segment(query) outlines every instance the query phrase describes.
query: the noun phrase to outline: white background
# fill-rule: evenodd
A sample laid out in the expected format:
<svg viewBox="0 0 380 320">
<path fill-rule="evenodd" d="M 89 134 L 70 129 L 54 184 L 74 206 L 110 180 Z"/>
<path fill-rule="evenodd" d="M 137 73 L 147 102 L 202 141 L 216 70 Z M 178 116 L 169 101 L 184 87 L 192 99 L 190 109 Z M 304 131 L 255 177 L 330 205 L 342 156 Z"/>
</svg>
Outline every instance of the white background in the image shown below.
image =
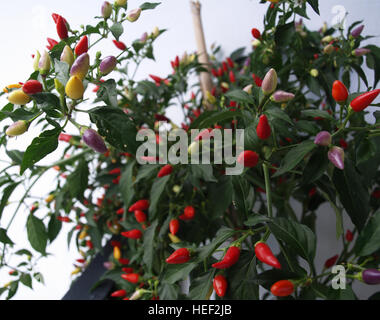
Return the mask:
<svg viewBox="0 0 380 320">
<path fill-rule="evenodd" d="M 1 53 L 0 57 L 0 88 L 12 83 L 26 80 L 33 70 L 31 54 L 38 50 L 42 51 L 46 45 L 46 37 L 57 39 L 55 27 L 50 14 L 54 12 L 61 14 L 68 20 L 72 28 L 78 28 L 80 24 L 88 24 L 93 23 L 92 17 L 99 15 L 102 1 L 94 0 L 67 1 L 49 0 L 42 1 L 18 0 L 17 2 L 1 1 L 0 14 Z M 128 45 L 145 31 L 150 32 L 156 25 L 161 29 L 169 29 L 156 42 L 155 50 L 156 62 L 147 61 L 140 69 L 137 78 L 147 78 L 148 73 L 164 76 L 171 72 L 170 61 L 177 55 L 182 55 L 184 51 L 191 52 L 195 50 L 195 43 L 189 3 L 187 0 L 162 0 L 162 4 L 155 10 L 143 12 L 138 22 L 125 24 L 125 32 L 121 39 Z M 262 30 L 262 21 L 267 5 L 258 4 L 259 0 L 202 0 L 202 16 L 208 48 L 213 43 L 222 45 L 223 51 L 227 55 L 237 48 L 244 46 L 249 47 L 252 39 L 250 32 L 252 26 Z M 60 299 L 68 289 L 71 280 L 70 273 L 73 268 L 73 261 L 80 257 L 73 248 L 67 249 L 65 231 L 48 250 L 54 255 L 40 261 L 39 269 L 45 277 L 46 285 L 35 285 L 35 291 L 22 287 L 15 299 Z M 348 22 L 365 19 L 365 28 L 363 34 L 379 35 L 378 13 L 380 8 L 380 2 L 375 0 L 340 0 L 321 0 L 320 5 L 321 17 L 309 10 L 310 21 L 304 21 L 312 29 L 318 30 L 325 20 L 330 26 L 340 14 L 336 10 L 332 12 L 332 7 L 342 4 L 349 14 Z M 322 262 L 327 258 L 335 254 L 339 246 L 335 238 L 335 216 L 327 206 L 323 206 L 319 213 L 320 219 L 317 227 L 321 243 L 316 257 Z M 19 212 L 15 224 L 8 233 L 16 243 L 26 243 L 25 222 L 27 212 Z M 23 151 L 38 133 L 30 129 L 29 133 L 13 141 L 10 146 Z M 104 56 L 118 53 L 109 39 L 89 53 L 94 57 L 96 51 L 101 50 Z M 42 197 L 46 197 L 46 184 L 51 184 L 53 173 L 46 177 L 42 186 L 34 192 Z M 167 113 L 175 122 L 180 123 L 181 115 L 175 107 Z M 0 226 L 4 228 L 13 212 L 11 208 L 5 210 Z M 137 7 L 145 1 L 129 0 L 129 9 Z M 0 273 L 0 285 L 8 281 L 7 271 Z M 364 298 L 369 296 L 365 286 L 359 285 L 363 290 L 360 296 Z M 6 104 L 6 99 L 0 98 L 0 107 Z M 379 46 L 379 37 L 370 41 Z M 0 159 L 6 159 L 3 150 L 0 150 Z M 17 200 L 20 196 L 20 191 L 12 200 Z M 50 161 L 57 157 L 53 155 L 46 160 Z M 0 163 L 0 169 L 5 164 Z M 90 42 L 95 40 L 91 37 Z"/>
</svg>

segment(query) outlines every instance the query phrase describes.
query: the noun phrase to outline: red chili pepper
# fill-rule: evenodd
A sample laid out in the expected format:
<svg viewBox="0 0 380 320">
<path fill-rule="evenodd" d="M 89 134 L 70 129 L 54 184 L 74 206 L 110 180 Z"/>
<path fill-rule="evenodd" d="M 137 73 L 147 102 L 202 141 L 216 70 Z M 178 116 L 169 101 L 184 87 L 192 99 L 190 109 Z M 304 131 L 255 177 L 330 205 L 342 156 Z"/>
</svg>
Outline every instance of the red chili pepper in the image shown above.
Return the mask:
<svg viewBox="0 0 380 320">
<path fill-rule="evenodd" d="M 157 177 L 159 177 L 160 178 L 171 174 L 173 169 L 172 165 L 168 164 L 164 166 L 163 166 L 158 173 Z"/>
<path fill-rule="evenodd" d="M 180 264 L 188 262 L 190 259 L 190 251 L 186 248 L 180 248 L 171 254 L 166 260 L 167 263 L 170 264 Z"/>
<path fill-rule="evenodd" d="M 228 72 L 228 68 L 227 63 L 223 61 L 222 64 L 222 68 L 224 72 Z"/>
<path fill-rule="evenodd" d="M 339 256 L 338 254 L 326 260 L 325 264 L 324 265 L 326 269 L 332 267 L 334 265 L 335 265 L 336 262 Z"/>
<path fill-rule="evenodd" d="M 223 275 L 219 274 L 220 275 L 215 276 L 213 282 L 213 287 L 216 293 L 219 297 L 224 297 L 228 286 L 228 284 L 226 279 Z"/>
<path fill-rule="evenodd" d="M 124 265 L 128 265 L 130 262 L 130 260 L 126 258 L 121 258 L 118 260 L 120 264 Z"/>
<path fill-rule="evenodd" d="M 162 81 L 163 83 L 164 79 L 155 75 L 149 74 L 149 77 L 155 81 L 157 87 L 158 86 L 161 84 Z"/>
<path fill-rule="evenodd" d="M 169 227 L 170 233 L 174 235 L 178 232 L 179 228 L 179 223 L 178 219 L 172 219 L 169 224 Z"/>
<path fill-rule="evenodd" d="M 342 137 L 339 141 L 340 146 L 344 149 L 347 149 L 348 145 L 348 144 Z"/>
<path fill-rule="evenodd" d="M 374 198 L 379 199 L 380 197 L 380 189 L 376 189 L 372 192 L 371 196 Z"/>
<path fill-rule="evenodd" d="M 256 28 L 252 28 L 251 33 L 254 38 L 259 39 L 261 38 L 261 34 L 259 30 Z"/>
<path fill-rule="evenodd" d="M 190 220 L 194 218 L 195 214 L 195 209 L 191 206 L 187 206 L 186 208 L 185 206 L 184 213 L 178 217 L 181 219 L 184 220 Z"/>
<path fill-rule="evenodd" d="M 86 245 L 89 249 L 93 249 L 93 243 L 89 240 L 86 241 Z"/>
<path fill-rule="evenodd" d="M 121 245 L 121 242 L 113 240 L 112 240 L 110 244 L 111 244 L 112 247 L 119 247 L 120 249 Z"/>
<path fill-rule="evenodd" d="M 281 265 L 277 259 L 272 252 L 270 248 L 266 243 L 262 242 L 258 242 L 255 246 L 255 252 L 256 256 L 260 261 L 277 269 L 281 269 Z"/>
<path fill-rule="evenodd" d="M 57 32 L 58 35 L 61 40 L 68 38 L 68 33 L 67 26 L 63 17 L 59 16 L 56 24 Z"/>
<path fill-rule="evenodd" d="M 310 189 L 308 193 L 308 195 L 310 198 L 314 196 L 317 190 L 314 186 L 313 188 Z"/>
<path fill-rule="evenodd" d="M 113 40 L 114 45 L 119 49 L 123 51 L 126 50 L 127 47 L 126 46 L 123 42 L 115 40 Z"/>
<path fill-rule="evenodd" d="M 122 270 L 123 272 L 129 274 L 129 273 L 133 273 L 134 271 L 134 269 L 130 267 L 123 267 Z"/>
<path fill-rule="evenodd" d="M 122 274 L 121 276 L 123 279 L 135 284 L 139 282 L 139 276 L 140 278 L 139 274 L 133 273 L 129 273 L 131 274 Z"/>
<path fill-rule="evenodd" d="M 72 221 L 69 217 L 65 217 L 59 216 L 57 218 L 59 221 L 67 223 Z"/>
<path fill-rule="evenodd" d="M 57 41 L 51 38 L 47 38 L 47 40 L 49 44 L 50 45 L 48 45 L 45 47 L 49 50 L 52 50 L 58 43 Z"/>
<path fill-rule="evenodd" d="M 219 269 L 223 269 L 228 268 L 235 264 L 238 260 L 240 255 L 240 248 L 239 248 L 235 246 L 230 246 L 232 247 L 229 247 L 223 259 L 220 261 L 216 263 L 212 264 L 212 267 Z"/>
<path fill-rule="evenodd" d="M 211 71 L 211 72 L 214 77 L 218 77 L 218 74 L 216 70 L 212 68 Z"/>
<path fill-rule="evenodd" d="M 247 150 L 240 153 L 237 160 L 238 162 L 246 167 L 253 167 L 257 165 L 259 158 L 258 154 L 256 152 L 249 150 Z"/>
<path fill-rule="evenodd" d="M 35 80 L 28 80 L 23 86 L 22 88 L 23 92 L 29 95 L 31 95 L 42 92 L 43 91 L 43 87 L 41 83 L 39 81 Z"/>
<path fill-rule="evenodd" d="M 236 81 L 235 75 L 234 74 L 232 70 L 229 72 L 229 79 L 231 83 L 235 83 Z"/>
<path fill-rule="evenodd" d="M 157 121 L 161 121 L 170 122 L 170 119 L 163 115 L 158 114 L 154 114 L 156 115 L 154 116 Z"/>
<path fill-rule="evenodd" d="M 335 81 L 334 82 L 332 88 L 332 95 L 334 99 L 337 103 L 341 104 L 345 103 L 348 97 L 348 91 L 346 87 L 341 81 L 337 80 Z"/>
<path fill-rule="evenodd" d="M 81 38 L 81 39 L 78 43 L 75 48 L 75 52 L 76 56 L 80 56 L 82 54 L 87 52 L 88 50 L 88 38 L 89 37 L 85 36 Z"/>
<path fill-rule="evenodd" d="M 116 290 L 118 291 L 113 291 L 115 292 L 111 293 L 111 297 L 116 297 L 121 298 L 125 297 L 127 293 L 126 290 Z"/>
<path fill-rule="evenodd" d="M 223 76 L 224 71 L 223 70 L 221 67 L 219 68 L 218 69 L 218 75 L 219 77 Z"/>
<path fill-rule="evenodd" d="M 59 14 L 53 13 L 52 16 L 53 19 L 55 24 L 57 24 L 59 17 L 61 17 Z M 62 17 L 62 18 L 64 21 L 67 26 L 68 24 L 65 18 Z"/>
<path fill-rule="evenodd" d="M 345 239 L 346 237 L 346 241 L 350 242 L 352 241 L 354 236 L 353 235 L 352 231 L 348 230 L 346 232 Z"/>
<path fill-rule="evenodd" d="M 116 214 L 121 215 L 124 213 L 124 208 L 121 208 L 117 210 L 116 213 Z"/>
<path fill-rule="evenodd" d="M 254 74 L 252 74 L 252 77 L 255 83 L 258 87 L 261 87 L 262 86 L 262 82 L 263 80 L 261 78 Z"/>
<path fill-rule="evenodd" d="M 82 264 L 86 262 L 86 260 L 84 259 L 78 259 L 76 260 L 77 262 Z"/>
<path fill-rule="evenodd" d="M 121 169 L 119 168 L 115 168 L 113 169 L 109 171 L 108 170 L 108 174 L 113 175 L 120 175 L 121 173 Z"/>
<path fill-rule="evenodd" d="M 294 285 L 291 281 L 287 280 L 282 280 L 278 281 L 271 286 L 271 293 L 276 296 L 279 297 L 283 297 L 291 295 L 294 291 Z"/>
<path fill-rule="evenodd" d="M 137 202 L 130 206 L 128 211 L 131 212 L 135 211 L 136 210 L 141 210 L 143 211 L 148 209 L 149 207 L 149 201 L 144 199 L 140 200 L 137 201 Z"/>
<path fill-rule="evenodd" d="M 359 112 L 363 110 L 371 104 L 373 100 L 377 97 L 380 92 L 380 89 L 376 89 L 360 95 L 351 101 L 350 105 L 352 109 L 356 112 Z"/>
<path fill-rule="evenodd" d="M 263 114 L 263 115 L 260 116 L 258 124 L 256 128 L 256 132 L 259 139 L 263 140 L 268 139 L 271 135 L 271 128 L 268 121 L 267 116 Z"/>
<path fill-rule="evenodd" d="M 133 230 L 121 232 L 121 235 L 127 238 L 134 239 L 140 239 L 142 236 L 142 232 L 138 229 L 133 229 Z"/>
<path fill-rule="evenodd" d="M 226 59 L 228 64 L 230 68 L 233 68 L 234 67 L 234 63 L 232 59 L 229 57 Z"/>
<path fill-rule="evenodd" d="M 147 217 L 145 213 L 143 211 L 139 210 L 135 210 L 134 213 L 135 217 L 137 222 L 142 223 L 146 221 Z"/>
</svg>

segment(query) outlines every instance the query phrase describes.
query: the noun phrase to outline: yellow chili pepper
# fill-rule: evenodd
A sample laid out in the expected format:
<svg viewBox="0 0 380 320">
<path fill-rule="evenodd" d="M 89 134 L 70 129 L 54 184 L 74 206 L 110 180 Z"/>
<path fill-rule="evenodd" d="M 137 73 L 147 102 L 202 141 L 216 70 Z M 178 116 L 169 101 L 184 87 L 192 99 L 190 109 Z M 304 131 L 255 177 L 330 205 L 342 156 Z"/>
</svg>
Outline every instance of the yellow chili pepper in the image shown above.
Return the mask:
<svg viewBox="0 0 380 320">
<path fill-rule="evenodd" d="M 74 100 L 80 99 L 83 97 L 84 91 L 85 91 L 84 86 L 81 80 L 78 76 L 71 76 L 69 80 L 66 85 L 65 90 L 67 96 Z"/>
<path fill-rule="evenodd" d="M 8 89 L 20 88 L 23 86 L 19 84 L 11 84 L 9 85 L 4 88 L 3 87 L 3 92 L 6 93 L 10 92 L 9 91 Z"/>
<path fill-rule="evenodd" d="M 114 246 L 113 254 L 115 259 L 116 260 L 118 261 L 121 257 L 121 252 L 119 247 L 118 246 Z"/>
</svg>

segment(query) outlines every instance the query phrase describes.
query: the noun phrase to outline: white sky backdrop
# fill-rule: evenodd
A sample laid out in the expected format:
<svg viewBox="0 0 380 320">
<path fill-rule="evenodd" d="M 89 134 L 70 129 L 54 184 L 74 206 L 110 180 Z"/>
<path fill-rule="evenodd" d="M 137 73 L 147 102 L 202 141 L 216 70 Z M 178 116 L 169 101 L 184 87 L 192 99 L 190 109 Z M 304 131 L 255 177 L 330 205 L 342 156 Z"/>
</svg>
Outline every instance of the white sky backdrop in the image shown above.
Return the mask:
<svg viewBox="0 0 380 320">
<path fill-rule="evenodd" d="M 81 25 L 93 23 L 92 17 L 99 15 L 103 1 L 97 0 L 64 1 L 60 0 L 18 0 L 17 2 L 1 1 L 0 10 L 0 30 L 1 42 L 0 65 L 0 88 L 12 83 L 26 80 L 32 71 L 32 55 L 37 50 L 44 51 L 47 37 L 57 39 L 54 23 L 50 15 L 54 12 L 63 15 L 69 22 L 72 28 L 77 28 Z M 195 42 L 189 4 L 188 0 L 161 0 L 162 4 L 156 10 L 143 12 L 137 23 L 125 23 L 125 32 L 121 38 L 128 45 L 145 31 L 150 32 L 156 25 L 161 29 L 169 29 L 156 42 L 155 50 L 156 62 L 148 61 L 143 64 L 137 75 L 137 79 L 147 78 L 148 74 L 164 76 L 171 72 L 170 61 L 177 55 L 182 55 L 183 51 L 191 52 L 195 50 Z M 202 0 L 202 16 L 208 48 L 213 43 L 222 45 L 223 52 L 227 55 L 237 48 L 244 46 L 249 47 L 252 39 L 250 31 L 253 26 L 262 29 L 262 21 L 267 5 L 258 4 L 259 0 Z M 45 277 L 46 286 L 36 284 L 34 292 L 22 285 L 15 299 L 60 299 L 68 290 L 70 283 L 70 273 L 73 268 L 72 262 L 79 257 L 73 245 L 69 251 L 66 244 L 66 232 L 63 232 L 48 250 L 53 256 L 39 261 L 39 269 Z M 330 26 L 340 14 L 337 5 L 344 6 L 348 13 L 348 22 L 365 19 L 365 28 L 363 34 L 379 35 L 378 13 L 380 8 L 380 1 L 374 0 L 327 0 L 320 0 L 321 17 L 310 10 L 310 21 L 304 21 L 311 29 L 319 29 L 325 20 Z M 20 211 L 9 234 L 16 243 L 26 243 L 25 219 L 28 213 Z M 34 137 L 39 133 L 31 130 L 26 134 L 11 143 L 12 148 L 24 151 Z M 96 51 L 101 50 L 104 56 L 118 53 L 109 39 L 89 53 L 93 59 Z M 45 189 L 46 185 L 51 184 L 52 175 L 47 175 L 41 187 L 34 192 L 44 198 L 50 189 Z M 168 115 L 178 124 L 181 120 L 181 113 L 174 107 L 168 111 Z M 4 211 L 0 226 L 4 228 L 13 212 L 11 208 Z M 145 1 L 129 0 L 129 9 L 137 7 Z M 0 285 L 8 281 L 8 274 L 4 270 L 0 275 Z M 333 256 L 337 250 L 329 243 L 327 249 Z M 0 100 L 0 108 L 7 103 L 3 96 Z M 0 159 L 8 159 L 1 148 Z M 10 200 L 16 200 L 21 197 L 19 192 Z M 379 45 L 379 37 L 370 41 Z M 47 159 L 53 160 L 58 157 L 54 155 Z M 334 242 L 334 230 L 331 230 Z M 0 162 L 0 169 L 5 165 Z M 90 41 L 95 41 L 93 36 Z"/>
</svg>

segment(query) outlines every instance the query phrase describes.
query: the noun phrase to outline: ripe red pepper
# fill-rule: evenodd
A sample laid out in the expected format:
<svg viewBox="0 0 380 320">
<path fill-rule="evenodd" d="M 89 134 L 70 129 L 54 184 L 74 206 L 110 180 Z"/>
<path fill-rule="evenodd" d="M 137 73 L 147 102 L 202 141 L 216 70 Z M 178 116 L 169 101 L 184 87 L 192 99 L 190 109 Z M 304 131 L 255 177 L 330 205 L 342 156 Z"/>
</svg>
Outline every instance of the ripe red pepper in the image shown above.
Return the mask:
<svg viewBox="0 0 380 320">
<path fill-rule="evenodd" d="M 144 199 L 140 200 L 139 200 L 135 203 L 130 206 L 128 211 L 131 212 L 135 211 L 136 210 L 147 210 L 149 207 L 149 201 Z"/>
<path fill-rule="evenodd" d="M 335 81 L 334 82 L 332 88 L 332 95 L 334 99 L 337 103 L 341 104 L 345 103 L 348 97 L 348 91 L 346 87 L 341 81 L 337 80 Z"/>
<path fill-rule="evenodd" d="M 123 272 L 129 274 L 129 273 L 133 273 L 134 272 L 133 268 L 129 267 L 123 267 L 122 270 Z"/>
<path fill-rule="evenodd" d="M 172 219 L 169 224 L 169 227 L 170 233 L 174 235 L 178 232 L 179 228 L 179 223 L 178 219 Z"/>
<path fill-rule="evenodd" d="M 218 75 L 219 77 L 223 76 L 224 71 L 223 70 L 220 66 L 218 69 Z"/>
<path fill-rule="evenodd" d="M 121 232 L 121 235 L 127 238 L 134 239 L 140 239 L 142 236 L 142 232 L 138 229 L 133 229 L 133 230 Z"/>
<path fill-rule="evenodd" d="M 180 248 L 171 254 L 166 260 L 167 263 L 170 264 L 180 264 L 188 262 L 190 259 L 190 251 L 186 248 Z"/>
<path fill-rule="evenodd" d="M 291 281 L 287 280 L 282 280 L 278 281 L 271 286 L 271 293 L 276 296 L 279 297 L 283 297 L 291 295 L 294 291 L 294 285 Z"/>
<path fill-rule="evenodd" d="M 59 14 L 53 13 L 52 16 L 53 19 L 55 24 L 57 24 L 59 17 L 61 17 Z M 68 24 L 65 18 L 62 17 L 66 25 L 68 25 Z"/>
<path fill-rule="evenodd" d="M 116 214 L 121 215 L 124 213 L 124 208 L 121 208 L 117 210 L 116 213 Z"/>
<path fill-rule="evenodd" d="M 111 170 L 108 172 L 108 174 L 113 175 L 120 175 L 121 173 L 121 169 L 119 168 L 115 168 Z"/>
<path fill-rule="evenodd" d="M 88 38 L 89 37 L 85 36 L 81 38 L 81 39 L 78 43 L 75 48 L 75 52 L 76 56 L 80 56 L 82 54 L 87 52 L 88 50 Z"/>
<path fill-rule="evenodd" d="M 47 40 L 49 44 L 50 45 L 48 45 L 45 47 L 49 50 L 52 50 L 58 43 L 57 41 L 51 38 L 47 38 Z"/>
<path fill-rule="evenodd" d="M 188 207 L 185 207 L 184 212 L 183 214 L 179 216 L 180 219 L 185 220 L 189 220 L 193 219 L 195 215 L 195 211 L 194 207 L 190 206 L 186 206 Z"/>
<path fill-rule="evenodd" d="M 211 72 L 214 77 L 218 77 L 218 75 L 217 71 L 213 68 L 212 67 Z"/>
<path fill-rule="evenodd" d="M 231 83 L 235 83 L 236 81 L 235 75 L 234 74 L 232 70 L 229 72 L 229 79 Z"/>
<path fill-rule="evenodd" d="M 325 265 L 324 265 L 326 269 L 332 267 L 334 265 L 335 265 L 336 262 L 339 256 L 338 254 L 326 260 Z"/>
<path fill-rule="evenodd" d="M 234 67 L 234 63 L 231 58 L 227 57 L 229 58 L 226 59 L 228 64 L 230 68 L 233 68 Z"/>
<path fill-rule="evenodd" d="M 155 75 L 149 74 L 149 77 L 155 81 L 157 87 L 158 86 L 161 84 L 162 81 L 163 83 L 164 79 Z"/>
<path fill-rule="evenodd" d="M 228 68 L 227 63 L 223 61 L 222 64 L 222 68 L 224 72 L 228 72 Z"/>
<path fill-rule="evenodd" d="M 261 34 L 259 30 L 256 28 L 252 28 L 251 33 L 254 38 L 259 39 L 261 38 Z"/>
<path fill-rule="evenodd" d="M 345 239 L 346 237 L 346 241 L 350 242 L 352 241 L 354 236 L 353 235 L 352 231 L 351 230 L 347 230 L 346 232 Z"/>
<path fill-rule="evenodd" d="M 171 174 L 173 169 L 172 165 L 168 164 L 164 166 L 163 166 L 158 173 L 157 177 L 159 177 L 160 178 Z"/>
<path fill-rule="evenodd" d="M 59 16 L 56 24 L 57 32 L 58 35 L 61 40 L 68 38 L 68 31 L 67 26 L 63 17 Z"/>
<path fill-rule="evenodd" d="M 258 154 L 256 152 L 249 150 L 247 150 L 240 153 L 237 160 L 238 162 L 246 167 L 253 167 L 257 165 L 259 158 Z"/>
<path fill-rule="evenodd" d="M 29 95 L 31 95 L 42 92 L 43 91 L 43 87 L 41 83 L 39 81 L 35 80 L 28 80 L 23 86 L 22 88 L 23 92 Z"/>
<path fill-rule="evenodd" d="M 125 297 L 127 293 L 126 290 L 118 290 L 116 291 L 115 291 L 111 293 L 111 297 L 116 297 L 121 298 Z"/>
<path fill-rule="evenodd" d="M 123 51 L 126 50 L 127 47 L 126 46 L 123 42 L 115 40 L 113 40 L 114 45 L 119 49 Z"/>
<path fill-rule="evenodd" d="M 139 210 L 135 210 L 134 213 L 135 217 L 137 222 L 142 223 L 146 221 L 147 217 L 145 213 L 143 211 Z"/>
<path fill-rule="evenodd" d="M 121 242 L 119 241 L 112 240 L 111 243 L 112 248 L 113 247 L 117 247 L 121 248 Z"/>
<path fill-rule="evenodd" d="M 63 216 L 58 216 L 57 219 L 62 222 L 68 223 L 72 221 L 69 217 Z"/>
<path fill-rule="evenodd" d="M 120 264 L 124 265 L 128 265 L 130 262 L 130 260 L 126 258 L 121 258 L 118 260 Z"/>
<path fill-rule="evenodd" d="M 277 269 L 281 269 L 281 265 L 277 259 L 272 252 L 270 248 L 266 243 L 262 242 L 258 242 L 255 246 L 255 252 L 256 256 L 260 261 Z"/>
<path fill-rule="evenodd" d="M 228 284 L 226 279 L 223 275 L 219 274 L 220 275 L 215 276 L 213 282 L 213 287 L 216 293 L 219 297 L 224 297 L 228 286 Z"/>
<path fill-rule="evenodd" d="M 356 112 L 359 112 L 363 110 L 371 104 L 373 100 L 377 97 L 380 92 L 380 89 L 377 89 L 364 93 L 360 95 L 351 101 L 350 105 L 352 109 Z"/>
<path fill-rule="evenodd" d="M 139 274 L 134 273 L 131 273 L 127 274 L 122 274 L 121 276 L 123 279 L 135 284 L 139 282 L 139 276 L 140 278 Z"/>
<path fill-rule="evenodd" d="M 256 128 L 256 132 L 259 139 L 264 140 L 268 139 L 271 135 L 271 128 L 269 125 L 269 123 L 266 115 L 264 114 L 260 116 L 258 124 Z"/>
<path fill-rule="evenodd" d="M 92 241 L 88 240 L 86 241 L 86 245 L 89 249 L 93 249 L 93 245 Z"/>
<path fill-rule="evenodd" d="M 258 87 L 261 87 L 262 85 L 262 79 L 256 75 L 254 74 L 252 74 L 252 77 L 255 83 Z"/>
<path fill-rule="evenodd" d="M 239 248 L 235 246 L 230 246 L 232 247 L 229 247 L 225 255 L 222 260 L 216 263 L 212 264 L 212 267 L 219 269 L 223 269 L 228 268 L 235 264 L 238 260 L 240 255 L 240 248 Z"/>
<path fill-rule="evenodd" d="M 170 122 L 170 119 L 163 115 L 158 114 L 154 114 L 156 115 L 154 116 L 157 121 L 161 121 Z"/>
</svg>

